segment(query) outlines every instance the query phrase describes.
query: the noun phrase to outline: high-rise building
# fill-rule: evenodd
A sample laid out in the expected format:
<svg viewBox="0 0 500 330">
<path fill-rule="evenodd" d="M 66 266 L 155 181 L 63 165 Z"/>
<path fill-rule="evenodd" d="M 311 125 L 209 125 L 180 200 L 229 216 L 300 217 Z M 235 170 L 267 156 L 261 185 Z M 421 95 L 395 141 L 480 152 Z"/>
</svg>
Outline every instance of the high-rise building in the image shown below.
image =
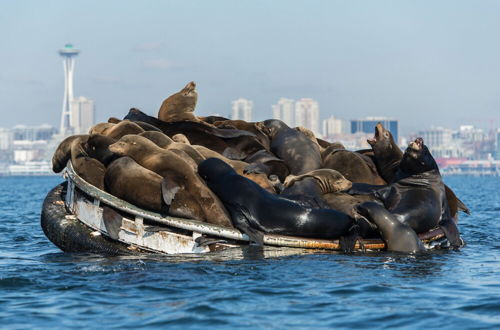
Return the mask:
<svg viewBox="0 0 500 330">
<path fill-rule="evenodd" d="M 359 132 L 374 134 L 375 130 L 375 127 L 379 122 L 383 124 L 384 128 L 390 131 L 396 143 L 398 143 L 398 121 L 396 120 L 386 118 L 382 117 L 368 117 L 364 119 L 355 120 L 351 120 L 351 134 Z"/>
<path fill-rule="evenodd" d="M 278 119 L 282 121 L 288 125 L 288 126 L 293 127 L 295 123 L 294 122 L 295 105 L 293 99 L 280 98 L 277 104 L 272 106 L 273 119 Z"/>
<path fill-rule="evenodd" d="M 423 138 L 424 143 L 427 147 L 431 149 L 440 147 L 444 146 L 448 146 L 452 143 L 453 131 L 450 129 L 439 127 L 436 128 L 432 128 L 428 130 L 418 132 L 419 137 Z"/>
<path fill-rule="evenodd" d="M 94 125 L 95 121 L 95 102 L 82 96 L 72 100 L 71 105 L 71 126 L 75 134 L 87 134 L 90 128 Z"/>
<path fill-rule="evenodd" d="M 495 154 L 495 158 L 498 160 L 500 160 L 500 128 L 496 130 L 495 137 Z"/>
<path fill-rule="evenodd" d="M 71 107 L 71 103 L 73 99 L 73 77 L 75 58 L 78 54 L 79 50 L 73 48 L 72 44 L 66 44 L 63 49 L 59 50 L 59 54 L 63 57 L 63 64 L 65 81 L 65 85 L 61 118 L 60 129 L 60 134 L 64 134 L 71 132 L 71 114 L 72 116 Z"/>
<path fill-rule="evenodd" d="M 323 121 L 323 136 L 326 137 L 338 134 L 342 134 L 345 130 L 345 126 L 344 121 L 340 119 L 333 116 L 330 116 L 329 118 Z"/>
<path fill-rule="evenodd" d="M 296 102 L 295 107 L 295 125 L 304 127 L 309 129 L 313 131 L 316 135 L 320 135 L 319 124 L 319 107 L 318 102 L 310 98 L 302 98 Z"/>
<path fill-rule="evenodd" d="M 232 101 L 232 114 L 231 119 L 234 120 L 244 120 L 248 122 L 250 122 L 252 118 L 253 101 L 243 98 L 239 98 L 239 99 Z"/>
</svg>

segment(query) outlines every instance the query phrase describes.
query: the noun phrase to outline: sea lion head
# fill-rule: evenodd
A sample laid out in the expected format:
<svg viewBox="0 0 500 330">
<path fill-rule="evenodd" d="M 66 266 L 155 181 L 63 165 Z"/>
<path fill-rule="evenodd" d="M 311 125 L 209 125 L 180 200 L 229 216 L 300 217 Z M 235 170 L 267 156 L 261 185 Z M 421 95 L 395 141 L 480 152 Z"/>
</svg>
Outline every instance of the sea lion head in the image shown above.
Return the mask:
<svg viewBox="0 0 500 330">
<path fill-rule="evenodd" d="M 142 152 L 142 153 L 146 152 L 145 147 L 150 146 L 158 147 L 153 142 L 144 137 L 137 135 L 130 134 L 124 136 L 114 143 L 109 146 L 109 150 L 114 153 L 120 156 L 124 156 L 131 155 Z"/>
<path fill-rule="evenodd" d="M 276 119 L 269 119 L 262 122 L 258 123 L 257 122 L 257 127 L 260 129 L 271 138 L 273 138 L 279 131 L 280 130 L 284 128 L 288 128 L 290 127 L 283 122 L 283 121 Z"/>
<path fill-rule="evenodd" d="M 90 135 L 95 134 L 99 134 L 106 135 L 106 132 L 116 124 L 107 122 L 105 123 L 99 123 L 90 128 L 89 133 Z"/>
<path fill-rule="evenodd" d="M 190 81 L 181 91 L 182 95 L 186 97 L 193 97 L 197 98 L 198 95 L 196 89 L 196 84 L 194 81 Z"/>
<path fill-rule="evenodd" d="M 182 143 L 190 145 L 191 144 L 189 140 L 184 134 L 180 133 L 179 133 L 172 136 L 172 140 L 175 142 Z"/>
<path fill-rule="evenodd" d="M 232 167 L 228 164 L 221 160 L 217 158 L 209 158 L 201 162 L 198 166 L 198 172 L 201 177 L 207 182 L 214 181 L 228 174 L 236 173 Z"/>
<path fill-rule="evenodd" d="M 411 142 L 405 151 L 402 159 L 400 165 L 400 169 L 407 173 L 416 174 L 426 172 L 432 170 L 438 170 L 438 166 L 427 147 L 425 146 L 422 138 L 419 137 L 415 139 L 415 141 Z"/>
<path fill-rule="evenodd" d="M 390 131 L 385 129 L 381 122 L 378 122 L 375 128 L 375 133 L 373 138 L 366 140 L 370 145 L 374 151 L 382 150 L 386 150 L 394 148 L 395 144 L 394 139 Z"/>
</svg>

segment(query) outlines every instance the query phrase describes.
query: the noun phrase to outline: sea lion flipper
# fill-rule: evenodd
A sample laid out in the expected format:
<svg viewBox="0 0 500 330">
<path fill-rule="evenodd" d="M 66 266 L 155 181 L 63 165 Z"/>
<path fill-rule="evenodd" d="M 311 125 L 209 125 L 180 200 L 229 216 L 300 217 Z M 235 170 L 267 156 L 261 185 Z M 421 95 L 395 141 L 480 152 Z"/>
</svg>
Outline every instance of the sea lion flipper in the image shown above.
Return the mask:
<svg viewBox="0 0 500 330">
<path fill-rule="evenodd" d="M 444 231 L 446 237 L 450 243 L 453 248 L 458 248 L 463 247 L 464 243 L 460 236 L 456 223 L 451 219 L 447 218 L 442 220 L 439 223 L 440 228 Z"/>
<path fill-rule="evenodd" d="M 162 198 L 166 205 L 171 205 L 172 202 L 175 196 L 175 194 L 182 188 L 178 184 L 171 180 L 167 178 L 166 178 L 162 180 L 161 185 Z"/>
<path fill-rule="evenodd" d="M 470 209 L 457 197 L 457 202 L 458 210 L 462 211 L 467 214 L 470 215 L 471 213 Z"/>
</svg>

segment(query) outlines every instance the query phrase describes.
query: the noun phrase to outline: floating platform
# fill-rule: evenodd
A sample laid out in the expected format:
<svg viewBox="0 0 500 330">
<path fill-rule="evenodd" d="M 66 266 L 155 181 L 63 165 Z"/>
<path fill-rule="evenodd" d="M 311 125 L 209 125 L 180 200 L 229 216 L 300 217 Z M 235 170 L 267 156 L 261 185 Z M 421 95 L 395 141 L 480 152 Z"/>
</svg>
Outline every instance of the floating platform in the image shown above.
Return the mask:
<svg viewBox="0 0 500 330">
<path fill-rule="evenodd" d="M 64 173 L 66 181 L 53 188 L 48 194 L 43 204 L 41 219 L 41 225 L 46 236 L 64 252 L 84 252 L 114 254 L 159 253 L 164 254 L 203 253 L 250 244 L 247 235 L 234 228 L 229 228 L 194 220 L 164 215 L 142 209 L 95 187 L 77 175 L 69 161 Z M 336 240 L 315 239 L 269 234 L 264 234 L 263 245 L 281 247 L 341 251 L 340 242 Z M 439 227 L 418 235 L 427 248 L 446 248 L 449 244 L 443 232 Z M 383 250 L 387 247 L 381 239 L 363 239 L 362 244 L 356 243 L 355 250 Z"/>
</svg>

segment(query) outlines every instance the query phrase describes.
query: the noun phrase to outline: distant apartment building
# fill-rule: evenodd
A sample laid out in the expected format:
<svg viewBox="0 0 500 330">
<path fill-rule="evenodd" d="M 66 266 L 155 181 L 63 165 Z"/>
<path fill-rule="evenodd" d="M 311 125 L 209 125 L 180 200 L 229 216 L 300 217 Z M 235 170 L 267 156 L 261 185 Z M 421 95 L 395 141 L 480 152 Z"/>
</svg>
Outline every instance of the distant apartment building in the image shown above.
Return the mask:
<svg viewBox="0 0 500 330">
<path fill-rule="evenodd" d="M 72 100 L 70 110 L 71 108 L 71 122 L 70 124 L 75 135 L 76 134 L 87 134 L 89 130 L 95 123 L 95 102 L 82 96 Z"/>
<path fill-rule="evenodd" d="M 319 124 L 319 107 L 318 102 L 310 98 L 302 98 L 295 103 L 295 126 L 301 126 L 309 129 L 313 131 L 317 135 L 321 135 Z"/>
<path fill-rule="evenodd" d="M 4 128 L 0 128 L 0 151 L 3 151 L 10 150 L 12 138 L 12 133 L 10 129 Z"/>
<path fill-rule="evenodd" d="M 14 162 L 19 163 L 42 160 L 46 157 L 48 143 L 57 132 L 55 128 L 49 125 L 32 126 L 18 125 L 11 129 L 12 138 L 11 146 L 12 154 L 12 158 Z"/>
<path fill-rule="evenodd" d="M 451 145 L 453 136 L 453 130 L 440 127 L 432 128 L 428 130 L 419 131 L 418 136 L 423 138 L 425 144 L 430 148 L 434 148 Z"/>
<path fill-rule="evenodd" d="M 418 131 L 417 136 L 423 138 L 425 144 L 429 149 L 432 155 L 436 158 L 472 158 L 475 150 L 468 148 L 464 148 L 464 143 L 466 143 L 465 139 L 460 138 L 460 134 L 448 128 L 437 127 L 426 130 Z"/>
<path fill-rule="evenodd" d="M 243 98 L 239 98 L 239 99 L 232 101 L 232 112 L 231 119 L 234 120 L 244 120 L 249 122 L 252 120 L 253 102 L 250 100 Z"/>
<path fill-rule="evenodd" d="M 280 98 L 277 104 L 272 106 L 273 119 L 278 119 L 286 123 L 288 126 L 293 127 L 295 126 L 294 116 L 295 114 L 295 104 L 293 99 Z"/>
<path fill-rule="evenodd" d="M 351 125 L 351 135 L 359 132 L 366 133 L 374 134 L 377 123 L 381 122 L 385 128 L 389 130 L 393 136 L 396 143 L 399 141 L 398 128 L 398 121 L 396 120 L 386 118 L 382 117 L 368 117 L 364 119 L 352 120 L 350 121 Z"/>
<path fill-rule="evenodd" d="M 330 117 L 322 122 L 323 126 L 322 129 L 323 137 L 327 137 L 341 134 L 345 133 L 345 122 L 342 120 L 333 116 L 330 116 Z"/>
</svg>

